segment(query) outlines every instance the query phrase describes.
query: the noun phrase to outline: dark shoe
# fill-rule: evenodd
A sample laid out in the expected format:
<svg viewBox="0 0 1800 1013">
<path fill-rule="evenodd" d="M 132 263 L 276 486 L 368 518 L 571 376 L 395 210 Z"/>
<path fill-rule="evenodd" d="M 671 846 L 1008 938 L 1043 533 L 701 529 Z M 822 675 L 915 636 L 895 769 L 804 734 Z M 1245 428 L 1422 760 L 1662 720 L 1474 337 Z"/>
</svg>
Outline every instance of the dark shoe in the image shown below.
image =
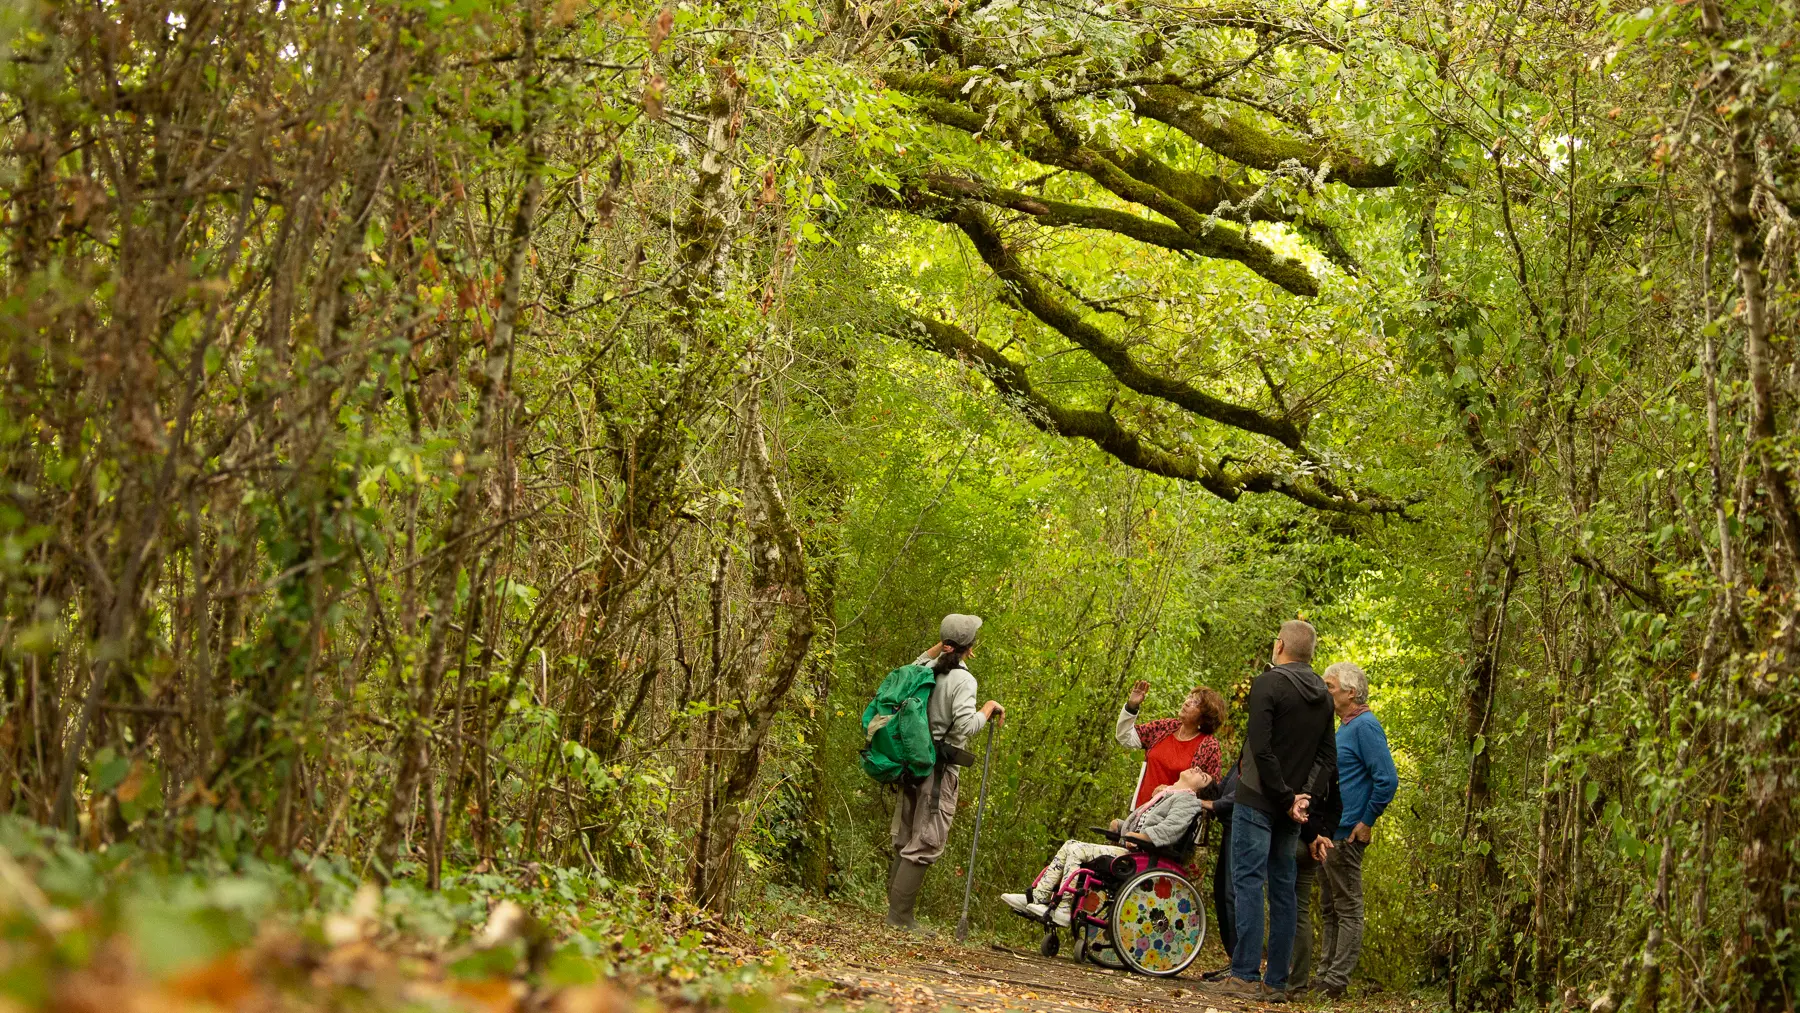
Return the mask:
<svg viewBox="0 0 1800 1013">
<path fill-rule="evenodd" d="M 1229 975 L 1231 971 L 1231 965 L 1228 964 L 1214 970 L 1205 972 L 1201 976 L 1201 980 L 1207 982 L 1219 982 Z"/>
<path fill-rule="evenodd" d="M 1291 985 L 1286 990 L 1290 999 L 1300 999 L 1314 990 L 1309 984 L 1302 984 L 1300 985 Z"/>
<path fill-rule="evenodd" d="M 1254 982 L 1233 976 L 1228 976 L 1211 987 L 1210 991 L 1218 994 L 1258 1001 L 1265 1000 L 1265 988 L 1260 982 Z"/>
<path fill-rule="evenodd" d="M 1346 998 L 1348 993 L 1347 985 L 1326 985 L 1321 990 L 1321 994 L 1326 998 L 1332 1000 L 1340 1000 Z"/>
<path fill-rule="evenodd" d="M 894 928 L 911 931 L 916 928 L 914 909 L 923 878 L 929 866 L 903 860 L 896 863 L 888 894 L 888 910 L 885 923 Z"/>
<path fill-rule="evenodd" d="M 1264 984 L 1261 987 L 1260 1001 L 1269 1004 L 1287 1004 L 1293 994 L 1290 990 L 1273 988 Z"/>
</svg>

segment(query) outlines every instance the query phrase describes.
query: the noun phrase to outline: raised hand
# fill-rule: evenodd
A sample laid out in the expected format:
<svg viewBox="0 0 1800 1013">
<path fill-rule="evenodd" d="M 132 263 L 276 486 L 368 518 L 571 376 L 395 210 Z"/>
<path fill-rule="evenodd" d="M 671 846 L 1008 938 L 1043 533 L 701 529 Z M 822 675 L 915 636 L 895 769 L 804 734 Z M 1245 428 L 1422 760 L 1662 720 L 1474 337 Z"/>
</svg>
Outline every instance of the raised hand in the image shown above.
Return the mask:
<svg viewBox="0 0 1800 1013">
<path fill-rule="evenodd" d="M 1133 709 L 1140 707 L 1151 685 L 1145 680 L 1138 680 L 1132 687 L 1128 695 L 1127 705 Z"/>
</svg>

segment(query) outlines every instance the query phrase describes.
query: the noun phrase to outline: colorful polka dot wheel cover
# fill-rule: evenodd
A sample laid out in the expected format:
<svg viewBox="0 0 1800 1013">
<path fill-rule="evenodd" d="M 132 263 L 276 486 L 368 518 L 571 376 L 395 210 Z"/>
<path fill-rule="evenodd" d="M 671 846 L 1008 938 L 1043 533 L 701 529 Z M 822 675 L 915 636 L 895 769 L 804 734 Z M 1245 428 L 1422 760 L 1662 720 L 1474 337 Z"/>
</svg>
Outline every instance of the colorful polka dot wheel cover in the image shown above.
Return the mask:
<svg viewBox="0 0 1800 1013">
<path fill-rule="evenodd" d="M 1204 935 L 1204 916 L 1198 893 L 1190 883 L 1168 871 L 1151 871 L 1131 881 L 1123 890 L 1115 912 L 1113 936 L 1121 954 L 1136 968 L 1152 974 L 1177 972 L 1191 962 L 1202 944 Z"/>
</svg>

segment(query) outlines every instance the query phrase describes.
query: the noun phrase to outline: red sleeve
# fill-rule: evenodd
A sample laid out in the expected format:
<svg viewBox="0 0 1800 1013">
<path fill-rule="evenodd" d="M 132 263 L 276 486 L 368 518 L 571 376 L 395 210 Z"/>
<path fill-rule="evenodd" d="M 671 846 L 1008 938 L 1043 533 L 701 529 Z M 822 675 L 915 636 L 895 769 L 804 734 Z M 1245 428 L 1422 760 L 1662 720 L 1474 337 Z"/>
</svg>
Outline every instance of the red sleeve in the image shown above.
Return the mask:
<svg viewBox="0 0 1800 1013">
<path fill-rule="evenodd" d="M 1215 781 L 1219 780 L 1222 752 L 1218 741 L 1215 736 L 1208 735 L 1203 737 L 1195 749 L 1191 766 L 1205 772 Z"/>
<path fill-rule="evenodd" d="M 1179 726 L 1179 720 L 1174 718 L 1166 718 L 1137 725 L 1135 729 L 1140 741 L 1141 746 L 1146 752 L 1153 747 L 1166 736 L 1174 732 Z"/>
</svg>

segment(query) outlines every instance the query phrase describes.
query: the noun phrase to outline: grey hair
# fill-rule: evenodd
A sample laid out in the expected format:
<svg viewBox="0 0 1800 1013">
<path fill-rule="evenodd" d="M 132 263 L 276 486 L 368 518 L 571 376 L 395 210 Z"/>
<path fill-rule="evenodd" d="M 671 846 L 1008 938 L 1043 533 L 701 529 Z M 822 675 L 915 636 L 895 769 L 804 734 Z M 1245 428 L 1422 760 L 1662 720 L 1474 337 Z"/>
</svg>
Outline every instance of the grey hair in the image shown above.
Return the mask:
<svg viewBox="0 0 1800 1013">
<path fill-rule="evenodd" d="M 1316 632 L 1313 626 L 1303 620 L 1296 619 L 1284 622 L 1280 628 L 1279 638 L 1282 642 L 1284 654 L 1295 661 L 1305 663 L 1311 661 L 1314 655 L 1316 643 Z"/>
<path fill-rule="evenodd" d="M 1355 663 L 1346 661 L 1333 664 L 1326 669 L 1323 677 L 1327 680 L 1336 680 L 1341 687 L 1352 691 L 1354 702 L 1359 705 L 1367 705 L 1369 697 L 1368 677 L 1365 671 Z"/>
</svg>

